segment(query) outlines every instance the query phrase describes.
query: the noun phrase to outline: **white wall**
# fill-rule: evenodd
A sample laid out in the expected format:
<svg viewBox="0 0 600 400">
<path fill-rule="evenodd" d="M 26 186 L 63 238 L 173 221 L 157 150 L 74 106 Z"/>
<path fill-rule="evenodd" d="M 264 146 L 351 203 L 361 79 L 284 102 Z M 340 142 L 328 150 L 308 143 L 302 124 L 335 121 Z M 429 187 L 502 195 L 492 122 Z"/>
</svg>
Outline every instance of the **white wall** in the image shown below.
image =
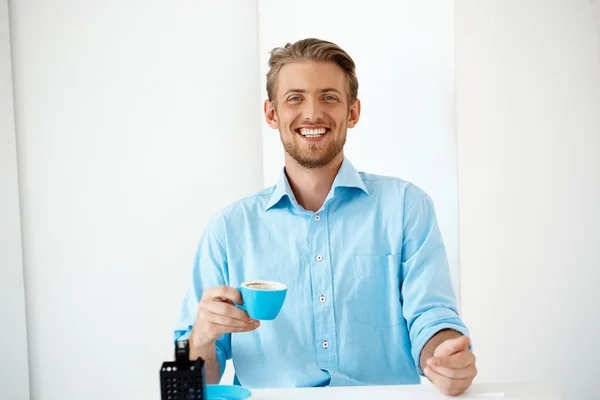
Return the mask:
<svg viewBox="0 0 600 400">
<path fill-rule="evenodd" d="M 350 134 L 346 152 L 359 169 L 404 177 L 418 184 L 433 196 L 456 279 L 458 256 L 454 114 L 454 35 L 456 31 L 458 158 L 459 175 L 462 313 L 474 336 L 481 381 L 547 380 L 555 383 L 570 398 L 590 398 L 600 353 L 595 337 L 599 324 L 595 283 L 599 281 L 595 228 L 600 221 L 600 74 L 600 5 L 599 1 L 456 1 L 456 24 L 451 1 L 396 2 L 344 2 L 282 3 L 259 0 L 259 33 L 254 2 L 118 2 L 86 3 L 74 0 L 51 4 L 39 0 L 11 3 L 15 106 L 22 221 L 31 395 L 37 400 L 82 398 L 134 398 L 136 392 L 156 392 L 160 363 L 171 356 L 171 330 L 191 269 L 194 248 L 208 218 L 224 205 L 273 182 L 284 160 L 277 133 L 265 127 L 260 110 L 269 49 L 309 35 L 336 41 L 357 60 L 363 119 Z M 10 89 L 3 85 L 0 92 L 2 259 L 2 294 L 10 293 L 15 308 L 2 301 L 3 327 L 12 326 L 10 341 L 2 330 L 3 356 L 9 342 L 12 358 L 25 351 L 23 322 L 19 213 Z M 12 381 L 26 396 L 27 361 L 20 357 L 20 372 Z M 0 77 L 7 77 L 7 43 L 0 31 Z"/>
<path fill-rule="evenodd" d="M 367 172 L 395 176 L 411 181 L 427 191 L 435 203 L 441 229 L 447 248 L 455 290 L 458 296 L 458 226 L 456 140 L 454 113 L 454 1 L 440 0 L 421 2 L 406 0 L 392 2 L 388 0 L 358 1 L 331 1 L 313 0 L 298 2 L 284 2 L 276 0 L 258 0 L 259 20 L 261 92 L 266 99 L 265 85 L 269 54 L 273 48 L 307 37 L 315 37 L 335 42 L 349 53 L 357 65 L 362 114 L 357 127 L 349 131 L 345 152 L 356 168 Z M 263 119 L 263 146 L 265 187 L 275 183 L 283 165 L 283 151 L 278 131 L 270 129 Z"/>
<path fill-rule="evenodd" d="M 172 332 L 182 298 L 189 283 L 196 244 L 209 217 L 231 201 L 262 188 L 261 134 L 256 104 L 260 104 L 258 78 L 256 4 L 245 0 L 221 2 L 207 1 L 172 2 L 162 1 L 45 2 L 40 0 L 11 3 L 15 101 L 20 181 L 22 193 L 22 215 L 32 398 L 39 400 L 62 399 L 133 399 L 137 392 L 158 392 L 159 365 L 172 357 Z"/>
<path fill-rule="evenodd" d="M 25 271 L 30 338 L 32 395 L 37 398 L 56 398 L 62 389 L 72 393 L 90 383 L 88 372 L 71 377 L 72 370 L 60 360 L 69 345 L 76 354 L 86 355 L 83 362 L 107 382 L 94 395 L 114 396 L 117 390 L 128 392 L 154 390 L 157 366 L 170 355 L 170 331 L 183 291 L 188 282 L 193 248 L 209 216 L 231 201 L 273 183 L 284 161 L 278 134 L 265 127 L 261 113 L 268 49 L 302 37 L 317 35 L 337 42 L 357 60 L 364 119 L 351 134 L 346 153 L 358 168 L 370 172 L 400 176 L 422 186 L 434 198 L 455 281 L 458 285 L 457 209 L 454 116 L 453 30 L 452 3 L 440 0 L 424 5 L 403 1 L 392 6 L 388 3 L 318 3 L 298 5 L 264 1 L 258 3 L 259 36 L 256 4 L 246 1 L 216 6 L 211 2 L 170 5 L 166 2 L 112 2 L 95 5 L 73 0 L 50 6 L 43 2 L 15 3 L 12 8 L 19 166 L 22 189 Z M 101 368 L 127 352 L 132 339 L 137 364 L 134 374 L 124 363 L 109 369 Z M 335 26 L 314 20 L 313 7 L 320 6 L 320 14 L 354 21 Z M 366 32 L 355 25 L 378 19 L 385 28 Z M 299 20 L 291 24 L 275 15 L 294 13 Z M 231 382 L 233 370 L 228 368 L 224 382 Z M 132 379 L 123 381 L 124 370 Z"/>
<path fill-rule="evenodd" d="M 480 372 L 479 381 L 545 380 L 555 385 L 566 399 L 598 398 L 598 373 L 600 317 L 598 235 L 600 213 L 600 2 L 584 0 L 544 1 L 498 1 L 458 0 L 456 25 L 457 57 L 461 278 L 463 314 L 472 331 Z"/>
<path fill-rule="evenodd" d="M 27 339 L 23 274 L 20 215 L 13 100 L 8 11 L 8 4 L 6 0 L 0 0 L 0 322 L 0 399 L 29 399 Z"/>
</svg>

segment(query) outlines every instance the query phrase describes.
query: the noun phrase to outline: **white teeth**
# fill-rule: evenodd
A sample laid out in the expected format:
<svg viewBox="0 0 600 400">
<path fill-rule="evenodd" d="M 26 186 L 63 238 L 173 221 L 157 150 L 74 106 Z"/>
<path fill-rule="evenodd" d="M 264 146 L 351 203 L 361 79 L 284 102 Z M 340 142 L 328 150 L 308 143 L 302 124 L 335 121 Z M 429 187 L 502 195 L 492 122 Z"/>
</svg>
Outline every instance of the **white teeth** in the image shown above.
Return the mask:
<svg viewBox="0 0 600 400">
<path fill-rule="evenodd" d="M 311 129 L 301 128 L 299 131 L 303 136 L 311 138 L 322 136 L 324 133 L 325 135 L 326 130 L 325 128 L 315 129 Z"/>
</svg>

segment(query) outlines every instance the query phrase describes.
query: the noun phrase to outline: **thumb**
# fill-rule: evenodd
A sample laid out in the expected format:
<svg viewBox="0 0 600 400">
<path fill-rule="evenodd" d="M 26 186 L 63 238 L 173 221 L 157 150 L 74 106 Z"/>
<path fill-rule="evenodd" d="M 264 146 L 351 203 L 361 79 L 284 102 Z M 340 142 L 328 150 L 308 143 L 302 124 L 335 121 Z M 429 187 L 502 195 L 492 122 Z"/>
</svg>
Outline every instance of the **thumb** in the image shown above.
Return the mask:
<svg viewBox="0 0 600 400">
<path fill-rule="evenodd" d="M 437 347 L 434 352 L 434 356 L 449 356 L 459 352 L 467 350 L 470 343 L 469 337 L 465 336 L 460 337 L 446 340 L 439 345 Z"/>
</svg>

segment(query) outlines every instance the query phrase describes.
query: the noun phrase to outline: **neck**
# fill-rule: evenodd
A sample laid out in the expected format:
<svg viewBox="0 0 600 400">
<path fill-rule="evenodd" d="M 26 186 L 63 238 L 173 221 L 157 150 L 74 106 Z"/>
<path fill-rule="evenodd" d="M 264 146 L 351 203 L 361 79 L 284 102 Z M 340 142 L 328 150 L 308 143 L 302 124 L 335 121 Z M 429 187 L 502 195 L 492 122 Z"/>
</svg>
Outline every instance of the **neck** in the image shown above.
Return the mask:
<svg viewBox="0 0 600 400">
<path fill-rule="evenodd" d="M 323 167 L 311 169 L 303 167 L 295 160 L 286 153 L 285 156 L 285 171 L 292 190 L 295 196 L 296 200 L 304 209 L 315 212 L 319 210 L 323 204 L 332 186 L 334 180 L 339 170 L 344 159 L 343 151 L 339 153 L 330 163 Z"/>
</svg>

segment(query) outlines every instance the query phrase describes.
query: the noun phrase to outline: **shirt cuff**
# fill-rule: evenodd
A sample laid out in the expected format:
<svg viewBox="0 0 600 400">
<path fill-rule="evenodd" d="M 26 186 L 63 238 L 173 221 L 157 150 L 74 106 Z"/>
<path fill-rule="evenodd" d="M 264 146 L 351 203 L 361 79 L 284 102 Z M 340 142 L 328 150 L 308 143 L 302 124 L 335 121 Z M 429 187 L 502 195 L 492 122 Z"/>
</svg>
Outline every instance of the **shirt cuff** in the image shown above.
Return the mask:
<svg viewBox="0 0 600 400">
<path fill-rule="evenodd" d="M 175 331 L 174 336 L 174 344 L 176 344 L 176 342 L 181 340 L 185 340 L 189 339 L 191 332 L 190 330 L 186 331 Z"/>
<path fill-rule="evenodd" d="M 222 378 L 226 365 L 226 354 L 224 350 L 221 346 L 217 340 L 215 345 L 216 353 L 216 357 L 219 363 L 220 369 L 220 379 Z M 174 335 L 175 341 L 184 340 L 188 339 L 192 331 L 176 331 Z"/>
<path fill-rule="evenodd" d="M 420 358 L 422 350 L 430 339 L 442 330 L 447 329 L 455 330 L 465 336 L 470 336 L 469 330 L 466 327 L 458 317 L 452 318 L 444 318 L 428 325 L 422 328 L 417 334 L 413 342 L 412 349 L 412 357 L 419 375 L 424 376 L 424 374 L 420 366 Z M 472 349 L 471 344 L 468 348 Z"/>
<path fill-rule="evenodd" d="M 215 346 L 216 350 L 216 356 L 219 363 L 220 369 L 220 375 L 219 382 L 222 378 L 225 370 L 226 364 L 226 354 L 224 350 L 220 345 L 218 341 Z"/>
</svg>

